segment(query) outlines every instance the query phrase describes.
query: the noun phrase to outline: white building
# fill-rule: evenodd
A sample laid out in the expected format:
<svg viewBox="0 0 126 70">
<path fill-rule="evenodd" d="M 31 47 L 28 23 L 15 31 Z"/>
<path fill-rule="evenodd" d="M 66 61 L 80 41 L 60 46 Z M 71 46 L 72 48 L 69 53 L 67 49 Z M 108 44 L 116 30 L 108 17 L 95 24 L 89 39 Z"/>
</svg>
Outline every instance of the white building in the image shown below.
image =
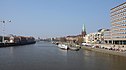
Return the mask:
<svg viewBox="0 0 126 70">
<path fill-rule="evenodd" d="M 111 30 L 110 29 L 106 29 L 104 32 L 103 37 L 104 35 L 104 43 L 108 44 L 112 44 L 112 43 Z"/>
<path fill-rule="evenodd" d="M 95 44 L 99 44 L 103 42 L 103 36 L 101 32 L 94 32 L 96 33 L 91 33 L 86 35 L 84 39 L 86 43 Z"/>
</svg>

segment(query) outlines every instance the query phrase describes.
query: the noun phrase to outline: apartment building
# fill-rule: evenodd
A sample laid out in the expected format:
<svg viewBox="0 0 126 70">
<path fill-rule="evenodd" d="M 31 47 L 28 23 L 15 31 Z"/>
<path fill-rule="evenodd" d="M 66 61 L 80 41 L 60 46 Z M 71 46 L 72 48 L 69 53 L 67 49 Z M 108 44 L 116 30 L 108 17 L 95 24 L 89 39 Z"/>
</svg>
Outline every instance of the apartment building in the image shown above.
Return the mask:
<svg viewBox="0 0 126 70">
<path fill-rule="evenodd" d="M 111 36 L 112 44 L 122 45 L 126 45 L 126 2 L 124 3 L 119 5 L 115 7 L 110 10 L 111 22 L 112 27 L 111 28 Z"/>
</svg>

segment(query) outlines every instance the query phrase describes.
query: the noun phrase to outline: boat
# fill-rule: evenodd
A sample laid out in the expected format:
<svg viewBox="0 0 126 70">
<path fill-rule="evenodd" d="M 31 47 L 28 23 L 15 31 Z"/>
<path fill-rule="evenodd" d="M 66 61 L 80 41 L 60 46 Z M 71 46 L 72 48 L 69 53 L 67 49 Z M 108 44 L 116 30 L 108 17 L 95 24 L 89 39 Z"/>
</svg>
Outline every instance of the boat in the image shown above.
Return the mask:
<svg viewBox="0 0 126 70">
<path fill-rule="evenodd" d="M 58 47 L 65 50 L 68 50 L 69 48 L 67 45 L 63 44 L 58 44 Z"/>
<path fill-rule="evenodd" d="M 53 40 L 52 44 L 58 45 L 60 43 L 58 42 L 54 42 Z"/>
<path fill-rule="evenodd" d="M 80 48 L 76 47 L 69 47 L 69 50 L 76 51 L 80 50 Z"/>
</svg>

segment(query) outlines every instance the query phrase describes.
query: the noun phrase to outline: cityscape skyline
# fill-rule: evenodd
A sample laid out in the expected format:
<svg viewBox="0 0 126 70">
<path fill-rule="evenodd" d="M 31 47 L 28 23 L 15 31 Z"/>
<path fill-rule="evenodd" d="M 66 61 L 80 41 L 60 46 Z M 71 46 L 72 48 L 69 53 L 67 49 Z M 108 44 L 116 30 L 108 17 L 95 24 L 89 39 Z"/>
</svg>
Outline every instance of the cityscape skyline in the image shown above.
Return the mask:
<svg viewBox="0 0 126 70">
<path fill-rule="evenodd" d="M 11 20 L 12 22 L 5 25 L 6 34 L 12 34 L 19 35 L 32 36 L 45 38 L 48 37 L 54 37 L 70 35 L 76 35 L 81 33 L 82 29 L 82 25 L 85 24 L 87 32 L 87 33 L 94 32 L 101 28 L 110 28 L 111 25 L 110 20 L 110 9 L 124 2 L 125 2 L 125 0 L 121 0 L 117 1 L 114 0 L 110 1 L 104 1 L 96 0 L 92 1 L 88 0 L 59 0 L 32 0 L 34 1 L 26 0 L 28 1 L 22 0 L 11 0 L 13 1 L 7 0 L 1 0 L 0 7 L 3 10 L 1 11 L 0 12 L 0 16 L 1 14 L 0 20 Z"/>
</svg>

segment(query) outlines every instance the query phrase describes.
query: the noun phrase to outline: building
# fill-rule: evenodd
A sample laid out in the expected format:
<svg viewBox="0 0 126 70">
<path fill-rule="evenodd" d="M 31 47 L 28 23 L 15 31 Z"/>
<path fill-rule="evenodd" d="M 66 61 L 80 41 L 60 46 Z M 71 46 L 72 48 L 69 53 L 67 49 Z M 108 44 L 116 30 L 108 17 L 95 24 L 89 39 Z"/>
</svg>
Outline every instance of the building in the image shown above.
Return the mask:
<svg viewBox="0 0 126 70">
<path fill-rule="evenodd" d="M 86 43 L 93 44 L 103 44 L 105 41 L 106 40 L 108 43 L 108 38 L 107 40 L 108 34 L 111 34 L 106 32 L 110 29 L 101 28 L 103 29 L 99 29 L 98 32 L 91 33 L 87 34 L 84 38 L 84 42 Z M 105 38 L 105 40 L 103 39 Z"/>
<path fill-rule="evenodd" d="M 78 43 L 79 44 L 83 42 L 83 38 L 85 37 L 86 33 L 86 29 L 84 24 L 83 23 L 81 34 L 77 35 L 67 36 L 65 37 L 67 42 L 74 43 Z"/>
<path fill-rule="evenodd" d="M 98 44 L 103 43 L 104 39 L 103 41 L 103 34 L 100 32 L 94 32 L 96 33 L 91 33 L 86 35 L 85 38 L 84 38 L 86 43 L 93 44 Z"/>
<path fill-rule="evenodd" d="M 67 36 L 66 38 L 67 42 L 74 42 L 75 43 L 78 39 L 78 37 L 76 36 Z"/>
<path fill-rule="evenodd" d="M 110 10 L 111 20 L 111 26 L 112 24 L 111 31 L 111 36 L 112 44 L 119 45 L 126 45 L 126 2 L 124 3 L 119 5 L 115 7 Z"/>
<path fill-rule="evenodd" d="M 85 38 L 86 32 L 86 28 L 84 24 L 83 25 L 81 34 L 83 38 L 84 36 Z"/>
<path fill-rule="evenodd" d="M 107 44 L 112 44 L 111 34 L 111 30 L 110 29 L 106 29 L 103 34 L 104 39 L 104 43 Z"/>
</svg>

